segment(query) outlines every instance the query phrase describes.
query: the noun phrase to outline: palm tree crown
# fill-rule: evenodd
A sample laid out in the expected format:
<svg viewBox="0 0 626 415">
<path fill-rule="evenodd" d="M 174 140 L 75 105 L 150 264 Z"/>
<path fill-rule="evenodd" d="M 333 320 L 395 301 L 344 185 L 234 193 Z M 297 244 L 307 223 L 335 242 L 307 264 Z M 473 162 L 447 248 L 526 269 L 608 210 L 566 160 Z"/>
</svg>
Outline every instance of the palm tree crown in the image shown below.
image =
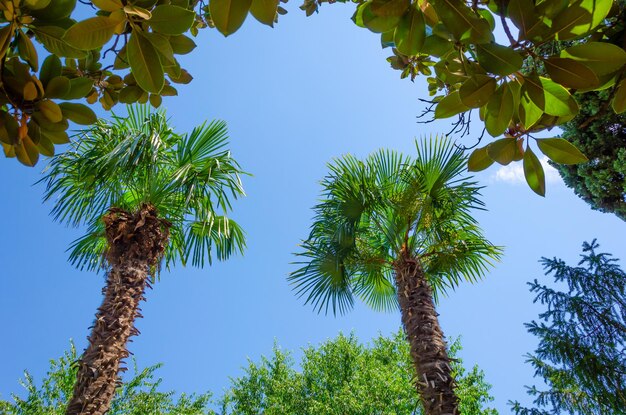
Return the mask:
<svg viewBox="0 0 626 415">
<path fill-rule="evenodd" d="M 395 262 L 402 256 L 417 258 L 435 295 L 455 288 L 463 279 L 472 282 L 482 277 L 491 261 L 499 258 L 500 249 L 485 240 L 481 230 L 470 214 L 473 209 L 482 209 L 483 203 L 478 199 L 480 187 L 462 175 L 466 161 L 462 152 L 447 139 L 433 138 L 416 143 L 417 156 L 414 160 L 390 150 L 379 150 L 362 162 L 349 154 L 329 164 L 330 174 L 322 181 L 323 199 L 315 208 L 314 222 L 309 237 L 303 244 L 301 267 L 289 276 L 299 295 L 303 296 L 319 311 L 343 313 L 352 307 L 356 296 L 375 309 L 397 309 L 397 298 L 393 275 Z"/>
<path fill-rule="evenodd" d="M 74 225 L 87 224 L 89 228 L 86 235 L 73 243 L 70 261 L 81 268 L 94 269 L 102 265 L 103 255 L 107 248 L 102 217 L 112 207 L 135 213 L 141 206 L 150 205 L 157 209 L 160 217 L 168 222 L 169 237 L 164 255 L 166 267 L 179 260 L 184 264 L 188 262 L 195 266 L 202 266 L 205 260 L 211 262 L 213 249 L 218 259 L 224 259 L 245 247 L 244 233 L 238 224 L 225 216 L 231 208 L 231 199 L 244 195 L 239 175 L 244 174 L 225 148 L 227 141 L 226 123 L 217 120 L 197 127 L 188 135 L 179 135 L 169 127 L 163 111 L 151 112 L 147 106 L 128 106 L 128 117 L 114 117 L 111 122 L 101 120 L 91 128 L 83 132 L 70 150 L 52 160 L 43 180 L 47 184 L 45 199 L 54 199 L 53 216 L 58 220 Z"/>
</svg>

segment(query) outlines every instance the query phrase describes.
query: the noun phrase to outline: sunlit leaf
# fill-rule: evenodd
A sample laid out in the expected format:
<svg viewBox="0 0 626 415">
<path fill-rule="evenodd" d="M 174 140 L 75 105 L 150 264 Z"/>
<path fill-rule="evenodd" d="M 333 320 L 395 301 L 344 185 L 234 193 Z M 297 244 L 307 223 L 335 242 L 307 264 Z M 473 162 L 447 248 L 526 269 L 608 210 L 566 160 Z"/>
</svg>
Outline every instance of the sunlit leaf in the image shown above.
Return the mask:
<svg viewBox="0 0 626 415">
<path fill-rule="evenodd" d="M 527 148 L 524 153 L 523 162 L 524 173 L 527 183 L 534 192 L 541 196 L 545 196 L 545 174 L 542 166 L 538 158 L 530 148 Z"/>
<path fill-rule="evenodd" d="M 521 69 L 523 62 L 522 56 L 509 47 L 507 47 L 494 43 L 487 43 L 476 45 L 476 49 L 478 61 L 485 70 L 494 74 L 503 76 L 511 74 Z"/>
<path fill-rule="evenodd" d="M 410 56 L 417 55 L 420 51 L 424 43 L 425 35 L 425 23 L 423 14 L 419 9 L 411 8 L 410 11 L 403 16 L 395 30 L 394 37 L 394 42 L 398 51 L 403 54 Z"/>
<path fill-rule="evenodd" d="M 594 71 L 587 66 L 581 63 L 569 58 L 550 57 L 544 61 L 545 67 L 552 80 L 568 88 L 581 89 L 593 88 L 599 85 L 600 81 Z"/>
<path fill-rule="evenodd" d="M 485 115 L 485 126 L 489 134 L 495 137 L 504 133 L 511 121 L 515 111 L 515 102 L 512 92 L 507 83 L 503 83 L 498 89 L 487 104 Z"/>
<path fill-rule="evenodd" d="M 434 116 L 436 119 L 447 118 L 451 117 L 460 113 L 468 111 L 469 109 L 466 105 L 462 103 L 458 90 L 447 95 L 439 102 L 435 108 L 435 112 Z"/>
<path fill-rule="evenodd" d="M 549 158 L 556 163 L 565 164 L 576 164 L 588 161 L 587 157 L 571 143 L 564 139 L 560 138 L 549 138 L 547 139 L 537 139 L 536 141 L 540 150 Z"/>
<path fill-rule="evenodd" d="M 164 84 L 164 72 L 160 61 L 159 54 L 149 40 L 140 33 L 133 31 L 131 35 L 127 46 L 128 50 L 127 54 L 132 72 L 138 85 L 147 92 L 155 93 L 159 93 Z"/>
<path fill-rule="evenodd" d="M 460 99 L 464 105 L 470 108 L 477 108 L 486 104 L 495 91 L 497 84 L 495 79 L 486 75 L 474 75 L 465 81 L 459 90 Z"/>
<path fill-rule="evenodd" d="M 63 38 L 69 45 L 82 50 L 91 50 L 100 48 L 110 40 L 114 34 L 115 28 L 118 23 L 117 21 L 105 16 L 95 16 L 79 22 L 75 24 L 67 30 Z"/>
<path fill-rule="evenodd" d="M 618 46 L 607 42 L 585 42 L 570 47 L 562 51 L 560 55 L 563 58 L 570 58 L 580 62 L 592 69 L 597 76 L 607 75 L 616 71 L 623 67 L 626 63 L 626 51 Z"/>
<path fill-rule="evenodd" d="M 178 6 L 163 4 L 154 8 L 151 13 L 151 18 L 147 21 L 154 31 L 168 35 L 180 35 L 189 30 L 195 18 L 195 12 Z M 211 15 L 217 27 L 222 31 L 216 20 L 216 16 L 213 15 L 213 9 L 214 3 L 229 3 L 232 1 L 226 0 L 211 0 L 210 4 L 211 10 Z M 233 1 L 233 3 L 237 2 L 245 3 L 250 2 L 247 0 Z M 219 8 L 221 6 L 217 5 L 215 7 Z M 223 22 L 219 21 L 220 25 Z"/>
<path fill-rule="evenodd" d="M 273 27 L 275 18 L 277 14 L 277 10 L 280 0 L 252 0 L 252 3 L 250 7 L 250 13 L 260 22 L 269 26 Z"/>
<path fill-rule="evenodd" d="M 468 162 L 468 171 L 475 172 L 481 171 L 486 169 L 491 166 L 495 161 L 489 156 L 487 146 L 484 147 L 475 149 L 469 157 Z"/>
<path fill-rule="evenodd" d="M 225 36 L 227 36 L 235 32 L 243 23 L 246 18 L 253 0 L 211 0 L 209 4 L 209 8 L 212 20 L 218 30 Z"/>
</svg>

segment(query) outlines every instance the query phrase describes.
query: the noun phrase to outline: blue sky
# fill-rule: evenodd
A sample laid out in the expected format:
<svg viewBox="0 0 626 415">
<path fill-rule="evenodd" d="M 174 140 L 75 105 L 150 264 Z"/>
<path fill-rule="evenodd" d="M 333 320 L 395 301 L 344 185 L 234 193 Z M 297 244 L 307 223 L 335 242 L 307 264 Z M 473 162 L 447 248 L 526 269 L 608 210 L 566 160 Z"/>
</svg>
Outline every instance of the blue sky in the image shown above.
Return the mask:
<svg viewBox="0 0 626 415">
<path fill-rule="evenodd" d="M 275 339 L 284 349 L 298 349 L 353 330 L 361 340 L 396 331 L 400 323 L 399 313 L 376 313 L 360 305 L 343 317 L 318 315 L 294 295 L 286 281 L 298 242 L 306 236 L 328 160 L 349 152 L 362 158 L 382 146 L 412 154 L 416 137 L 450 130 L 447 121 L 420 125 L 415 118 L 423 108 L 418 99 L 427 97 L 425 79 L 399 80 L 399 72 L 390 69 L 385 59 L 391 52 L 380 49 L 378 36 L 351 24 L 351 5 L 324 6 L 319 14 L 306 19 L 295 3 L 288 3 L 288 13 L 273 30 L 249 19 L 240 31 L 226 39 L 215 31 L 206 30 L 197 38 L 198 48 L 181 61 L 196 79 L 179 90 L 179 96 L 167 98 L 163 103 L 178 131 L 188 131 L 206 119 L 225 119 L 229 126 L 232 154 L 252 176 L 244 179 L 248 197 L 237 202 L 232 216 L 248 231 L 247 254 L 202 270 L 178 267 L 162 274 L 143 307 L 144 319 L 137 321 L 141 333 L 129 346 L 141 366 L 163 361 L 164 388 L 184 392 L 222 391 L 230 377 L 238 375 L 247 358 L 256 359 L 270 352 Z M 593 211 L 554 176 L 548 183 L 547 198 L 536 197 L 521 180 L 519 165 L 502 169 L 494 167 L 478 175 L 489 211 L 476 214 L 490 241 L 506 247 L 504 259 L 480 284 L 463 286 L 441 301 L 439 308 L 443 330 L 449 336 L 462 336 L 463 357 L 468 365 L 479 364 L 492 384 L 496 408 L 508 414 L 508 399 L 525 400 L 524 385 L 532 383 L 532 369 L 524 363 L 524 354 L 534 349 L 535 341 L 522 326 L 539 313 L 525 282 L 543 275 L 538 258 L 555 256 L 577 263 L 582 241 L 598 238 L 602 250 L 626 258 L 622 237 L 625 223 L 610 215 Z M 39 381 L 48 368 L 48 360 L 62 354 L 72 337 L 81 351 L 99 301 L 104 277 L 74 270 L 67 262 L 66 248 L 82 231 L 53 223 L 48 214 L 50 206 L 41 204 L 42 186 L 33 186 L 46 160 L 31 170 L 12 160 L 0 159 L 0 175 L 3 179 L 0 238 L 0 315 L 4 337 L 0 345 L 0 398 L 21 390 L 17 382 L 27 368 Z M 462 139 L 461 143 L 472 146 L 476 135 Z"/>
</svg>

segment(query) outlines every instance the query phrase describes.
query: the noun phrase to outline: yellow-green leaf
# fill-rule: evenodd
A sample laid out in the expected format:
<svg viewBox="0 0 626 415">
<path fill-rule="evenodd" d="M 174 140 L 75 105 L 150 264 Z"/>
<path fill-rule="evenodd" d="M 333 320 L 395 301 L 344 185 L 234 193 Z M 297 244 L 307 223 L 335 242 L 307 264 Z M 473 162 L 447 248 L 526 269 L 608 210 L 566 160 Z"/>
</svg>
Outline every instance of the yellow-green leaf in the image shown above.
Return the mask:
<svg viewBox="0 0 626 415">
<path fill-rule="evenodd" d="M 595 74 L 599 77 L 605 75 L 613 73 L 623 67 L 626 63 L 626 51 L 618 46 L 607 42 L 584 42 L 570 47 L 562 51 L 560 56 L 564 58 L 570 58 L 580 62 L 592 69 Z"/>
<path fill-rule="evenodd" d="M 108 12 L 112 12 L 117 10 L 123 8 L 124 6 L 121 1 L 122 0 L 92 0 L 93 5 L 97 7 L 98 9 L 103 10 Z"/>
<path fill-rule="evenodd" d="M 126 14 L 130 15 L 137 16 L 145 20 L 149 20 L 152 16 L 152 13 L 148 10 L 144 8 L 134 5 L 129 4 L 129 5 L 124 6 L 123 10 Z M 118 22 L 119 24 L 119 20 L 117 20 Z"/>
<path fill-rule="evenodd" d="M 493 41 L 493 34 L 488 21 L 476 14 L 461 0 L 437 0 L 433 5 L 437 14 L 445 26 L 454 36 L 456 40 L 463 41 L 470 41 L 473 43 L 488 43 Z"/>
<path fill-rule="evenodd" d="M 68 29 L 62 39 L 71 46 L 83 50 L 90 50 L 99 49 L 111 39 L 119 22 L 106 16 L 95 16 L 75 24 Z"/>
<path fill-rule="evenodd" d="M 523 62 L 523 57 L 509 47 L 507 47 L 494 43 L 487 43 L 476 45 L 477 58 L 479 63 L 485 70 L 494 74 L 503 76 L 511 74 L 521 69 Z"/>
<path fill-rule="evenodd" d="M 150 94 L 149 99 L 150 104 L 155 108 L 159 108 L 162 102 L 162 98 L 160 95 L 154 94 Z"/>
<path fill-rule="evenodd" d="M 539 148 L 542 152 L 544 154 L 554 162 L 562 164 L 576 164 L 588 161 L 588 158 L 573 145 L 566 140 L 561 138 L 551 138 L 547 139 L 536 139 Z"/>
<path fill-rule="evenodd" d="M 13 24 L 8 24 L 0 29 L 0 58 L 4 57 L 7 49 L 11 41 L 11 37 L 14 28 Z"/>
<path fill-rule="evenodd" d="M 88 52 L 76 48 L 69 45 L 63 38 L 65 34 L 65 30 L 63 28 L 56 26 L 40 26 L 32 28 L 36 38 L 48 51 L 55 55 L 60 57 L 77 58 L 84 58 L 87 56 Z"/>
<path fill-rule="evenodd" d="M 487 146 L 475 149 L 469 157 L 468 162 L 468 171 L 475 172 L 481 171 L 491 166 L 495 161 L 489 156 Z"/>
<path fill-rule="evenodd" d="M 160 61 L 159 54 L 148 39 L 140 33 L 132 31 L 127 47 L 127 54 L 132 72 L 138 85 L 147 92 L 155 93 L 159 93 L 164 84 L 164 72 Z"/>
<path fill-rule="evenodd" d="M 486 104 L 495 91 L 497 84 L 495 79 L 486 75 L 474 75 L 465 81 L 459 90 L 460 98 L 464 105 L 470 108 L 477 108 Z"/>
<path fill-rule="evenodd" d="M 552 32 L 556 34 L 558 40 L 565 40 L 572 39 L 587 34 L 604 20 L 608 14 L 613 4 L 613 0 L 578 0 L 560 13 L 554 19 L 552 25 Z"/>
<path fill-rule="evenodd" d="M 519 153 L 517 140 L 512 137 L 504 137 L 506 138 L 499 139 L 493 142 L 486 146 L 488 156 L 493 160 L 503 165 L 507 165 L 517 157 L 515 156 Z"/>
<path fill-rule="evenodd" d="M 24 0 L 24 5 L 30 10 L 37 10 L 42 9 L 46 7 L 50 4 L 51 0 Z"/>
<path fill-rule="evenodd" d="M 404 55 L 413 56 L 419 53 L 424 43 L 425 35 L 425 23 L 423 13 L 419 9 L 412 7 L 409 12 L 402 17 L 394 33 L 394 42 L 397 50 Z"/>
<path fill-rule="evenodd" d="M 31 81 L 27 81 L 23 88 L 23 97 L 25 101 L 33 101 L 38 98 L 38 93 L 37 88 L 33 82 Z"/>
<path fill-rule="evenodd" d="M 71 89 L 71 85 L 70 81 L 67 77 L 61 76 L 56 76 L 49 81 L 45 88 L 45 96 L 48 98 L 63 98 L 69 93 Z"/>
<path fill-rule="evenodd" d="M 82 104 L 76 103 L 66 103 L 68 102 L 59 104 L 64 117 L 72 121 L 77 124 L 84 125 L 89 125 L 93 124 L 97 121 L 97 117 L 95 113 L 88 107 Z"/>
<path fill-rule="evenodd" d="M 530 130 L 533 125 L 538 122 L 541 117 L 544 113 L 542 109 L 537 106 L 530 98 L 527 91 L 525 91 L 521 94 L 518 109 L 518 115 L 519 119 L 523 126 L 526 130 Z"/>
<path fill-rule="evenodd" d="M 31 167 L 35 166 L 38 161 L 39 156 L 39 152 L 36 145 L 33 142 L 28 136 L 24 136 L 20 142 L 14 145 L 15 154 L 18 160 L 23 164 L 27 166 Z"/>
<path fill-rule="evenodd" d="M 583 89 L 593 88 L 599 86 L 600 82 L 595 72 L 585 65 L 572 59 L 555 57 L 551 57 L 543 61 L 545 67 L 552 80 L 568 88 Z"/>
<path fill-rule="evenodd" d="M 172 49 L 175 54 L 184 55 L 189 53 L 195 49 L 196 45 L 194 41 L 190 38 L 184 35 L 177 36 L 170 36 L 169 39 Z"/>
<path fill-rule="evenodd" d="M 612 107 L 614 111 L 618 114 L 623 113 L 626 109 L 626 80 L 622 80 L 617 89 L 614 96 L 612 103 Z"/>
<path fill-rule="evenodd" d="M 538 158 L 530 148 L 527 148 L 524 154 L 523 161 L 524 174 L 527 182 L 531 189 L 540 196 L 545 196 L 545 174 L 542 166 Z"/>
<path fill-rule="evenodd" d="M 447 118 L 451 117 L 460 113 L 468 111 L 470 109 L 465 105 L 463 104 L 460 98 L 459 92 L 456 91 L 449 94 L 442 99 L 437 105 L 435 109 L 435 119 Z"/>
<path fill-rule="evenodd" d="M 273 27 L 275 18 L 277 14 L 277 9 L 279 4 L 279 0 L 252 0 L 250 8 L 250 13 L 260 22 L 269 26 Z"/>
<path fill-rule="evenodd" d="M 373 1 L 367 1 L 359 6 L 353 18 L 354 21 L 358 26 L 366 28 L 375 33 L 384 33 L 395 29 L 401 21 L 401 15 L 381 15 L 375 14 L 372 10 Z"/>
<path fill-rule="evenodd" d="M 58 104 L 50 100 L 44 100 L 38 103 L 38 109 L 45 117 L 48 120 L 52 123 L 57 123 L 63 121 L 63 115 L 61 109 Z"/>
<path fill-rule="evenodd" d="M 119 93 L 119 102 L 127 104 L 131 104 L 132 103 L 137 102 L 142 95 L 144 91 L 139 87 L 134 85 L 130 85 L 121 89 Z"/>
<path fill-rule="evenodd" d="M 252 3 L 252 0 L 210 0 L 209 7 L 211 18 L 217 29 L 225 36 L 227 36 L 233 33 L 242 25 L 246 18 Z M 169 17 L 165 16 L 169 22 Z"/>
<path fill-rule="evenodd" d="M 93 80 L 89 78 L 83 77 L 76 78 L 70 79 L 70 91 L 63 96 L 62 98 L 67 100 L 78 99 L 85 97 L 89 94 L 93 87 Z"/>
</svg>

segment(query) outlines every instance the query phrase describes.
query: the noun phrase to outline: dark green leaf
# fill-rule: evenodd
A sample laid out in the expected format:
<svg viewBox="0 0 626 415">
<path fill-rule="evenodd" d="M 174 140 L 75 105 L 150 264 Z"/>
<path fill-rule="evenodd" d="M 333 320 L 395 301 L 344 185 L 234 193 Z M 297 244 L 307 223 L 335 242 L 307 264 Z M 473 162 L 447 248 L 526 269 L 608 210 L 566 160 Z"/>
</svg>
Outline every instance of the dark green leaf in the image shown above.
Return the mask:
<svg viewBox="0 0 626 415">
<path fill-rule="evenodd" d="M 138 85 L 147 92 L 155 93 L 159 93 L 164 84 L 164 72 L 160 61 L 159 54 L 148 39 L 140 33 L 132 31 L 127 47 L 127 54 L 132 72 Z"/>
<path fill-rule="evenodd" d="M 246 18 L 253 0 L 211 0 L 209 4 L 209 8 L 212 20 L 218 30 L 225 36 L 227 36 L 235 32 L 243 23 Z"/>
</svg>

